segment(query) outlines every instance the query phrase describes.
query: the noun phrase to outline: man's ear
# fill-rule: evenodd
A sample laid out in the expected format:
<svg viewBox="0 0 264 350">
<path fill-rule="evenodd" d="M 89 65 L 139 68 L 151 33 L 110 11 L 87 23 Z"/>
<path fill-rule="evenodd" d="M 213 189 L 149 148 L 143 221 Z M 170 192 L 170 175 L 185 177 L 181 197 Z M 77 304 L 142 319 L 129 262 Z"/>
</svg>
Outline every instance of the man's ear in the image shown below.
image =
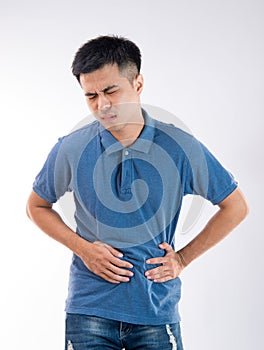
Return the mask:
<svg viewBox="0 0 264 350">
<path fill-rule="evenodd" d="M 139 74 L 135 77 L 134 82 L 134 87 L 137 94 L 140 95 L 143 89 L 144 81 L 143 75 L 141 74 Z"/>
</svg>

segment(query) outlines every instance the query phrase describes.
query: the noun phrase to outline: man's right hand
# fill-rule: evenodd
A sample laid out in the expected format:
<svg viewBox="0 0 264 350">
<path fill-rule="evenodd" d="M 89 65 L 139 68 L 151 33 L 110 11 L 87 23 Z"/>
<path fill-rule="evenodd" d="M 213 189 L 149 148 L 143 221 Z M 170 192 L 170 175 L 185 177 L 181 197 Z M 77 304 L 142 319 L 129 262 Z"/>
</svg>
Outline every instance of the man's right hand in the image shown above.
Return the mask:
<svg viewBox="0 0 264 350">
<path fill-rule="evenodd" d="M 82 238 L 66 225 L 58 213 L 52 208 L 53 204 L 45 200 L 32 190 L 27 205 L 27 213 L 31 220 L 37 224 L 40 229 L 41 229 L 51 237 L 66 246 L 81 258 L 88 269 L 97 275 L 109 282 L 114 283 L 129 282 L 133 274 L 129 269 L 133 268 L 133 265 L 121 259 L 122 257 L 122 253 L 107 244 L 98 241 L 91 243 Z"/>
<path fill-rule="evenodd" d="M 109 245 L 105 243 L 98 241 L 91 243 L 87 242 L 82 242 L 81 254 L 78 254 L 88 269 L 95 274 L 101 277 L 105 280 L 109 282 L 117 284 L 123 282 L 129 282 L 131 277 L 135 274 L 127 269 L 132 269 L 133 265 L 130 263 L 120 259 L 123 255 L 123 254 Z"/>
</svg>

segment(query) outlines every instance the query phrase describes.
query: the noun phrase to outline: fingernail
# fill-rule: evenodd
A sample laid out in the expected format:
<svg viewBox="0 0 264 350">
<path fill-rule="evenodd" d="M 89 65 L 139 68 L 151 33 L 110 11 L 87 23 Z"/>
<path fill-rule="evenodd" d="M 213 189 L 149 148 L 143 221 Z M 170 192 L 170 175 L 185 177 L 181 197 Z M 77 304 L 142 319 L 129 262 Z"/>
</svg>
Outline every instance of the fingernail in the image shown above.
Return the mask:
<svg viewBox="0 0 264 350">
<path fill-rule="evenodd" d="M 121 253 L 120 252 L 117 256 L 121 258 L 123 257 L 123 254 Z"/>
<path fill-rule="evenodd" d="M 150 264 L 150 260 L 147 260 L 146 263 L 149 264 Z"/>
</svg>

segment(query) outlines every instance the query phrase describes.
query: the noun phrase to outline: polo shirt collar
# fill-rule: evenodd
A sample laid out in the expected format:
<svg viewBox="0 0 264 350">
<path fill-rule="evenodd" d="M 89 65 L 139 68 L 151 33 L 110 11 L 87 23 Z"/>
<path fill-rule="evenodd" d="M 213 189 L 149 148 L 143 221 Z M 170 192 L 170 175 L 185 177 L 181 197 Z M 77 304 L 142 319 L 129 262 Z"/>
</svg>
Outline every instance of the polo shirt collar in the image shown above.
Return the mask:
<svg viewBox="0 0 264 350">
<path fill-rule="evenodd" d="M 146 111 L 142 107 L 142 112 L 144 119 L 144 127 L 140 135 L 136 141 L 132 145 L 126 148 L 138 151 L 144 153 L 148 153 L 151 147 L 154 138 L 155 130 L 155 120 L 150 117 Z M 106 154 L 110 154 L 124 149 L 125 147 L 119 143 L 113 135 L 106 129 L 100 124 L 98 130 L 99 128 L 99 137 L 101 138 L 101 142 L 105 149 Z"/>
</svg>

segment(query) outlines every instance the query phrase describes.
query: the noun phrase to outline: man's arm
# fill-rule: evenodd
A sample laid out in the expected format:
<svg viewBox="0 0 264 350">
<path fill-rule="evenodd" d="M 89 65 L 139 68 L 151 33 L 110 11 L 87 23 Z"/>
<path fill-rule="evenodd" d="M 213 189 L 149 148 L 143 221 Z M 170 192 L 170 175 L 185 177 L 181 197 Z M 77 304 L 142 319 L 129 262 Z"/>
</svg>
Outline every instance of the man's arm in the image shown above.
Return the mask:
<svg viewBox="0 0 264 350">
<path fill-rule="evenodd" d="M 82 259 L 87 268 L 94 273 L 109 282 L 113 283 L 128 282 L 133 275 L 132 271 L 126 270 L 129 268 L 133 268 L 133 265 L 120 259 L 122 257 L 122 253 L 107 244 L 100 242 L 91 243 L 82 238 L 78 235 L 65 224 L 58 213 L 52 208 L 52 203 L 46 201 L 42 198 L 32 191 L 28 200 L 27 207 L 27 214 L 32 221 L 43 231 L 51 237 L 66 246 Z"/>
<path fill-rule="evenodd" d="M 147 264 L 163 264 L 163 265 L 147 271 L 146 276 L 147 278 L 156 282 L 164 282 L 176 278 L 186 266 L 187 266 L 194 260 L 203 254 L 209 249 L 214 246 L 224 238 L 245 218 L 248 213 L 248 205 L 241 191 L 238 188 L 221 202 L 218 204 L 219 208 L 217 212 L 209 221 L 203 230 L 189 243 L 186 246 L 176 253 L 168 243 L 164 242 L 159 247 L 165 250 L 165 256 L 160 258 L 154 258 L 147 260 Z"/>
</svg>

